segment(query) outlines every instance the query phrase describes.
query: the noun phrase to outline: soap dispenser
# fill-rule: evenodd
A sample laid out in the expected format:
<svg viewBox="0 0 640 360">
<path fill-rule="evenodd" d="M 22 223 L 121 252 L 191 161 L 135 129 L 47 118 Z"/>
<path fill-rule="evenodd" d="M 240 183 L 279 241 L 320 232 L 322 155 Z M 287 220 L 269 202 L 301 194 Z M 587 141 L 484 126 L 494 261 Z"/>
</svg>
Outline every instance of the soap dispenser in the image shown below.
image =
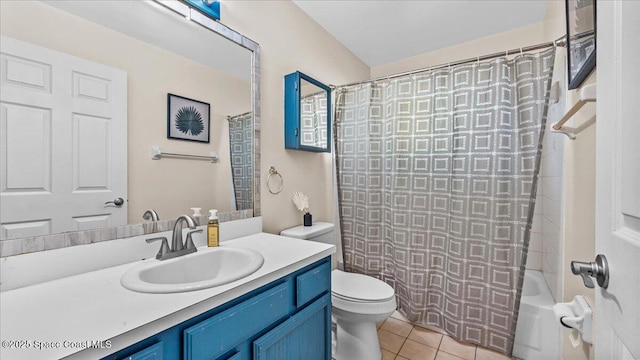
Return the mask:
<svg viewBox="0 0 640 360">
<path fill-rule="evenodd" d="M 214 247 L 219 246 L 219 224 L 217 214 L 217 209 L 209 210 L 210 214 L 207 227 L 207 243 L 209 247 Z"/>
</svg>

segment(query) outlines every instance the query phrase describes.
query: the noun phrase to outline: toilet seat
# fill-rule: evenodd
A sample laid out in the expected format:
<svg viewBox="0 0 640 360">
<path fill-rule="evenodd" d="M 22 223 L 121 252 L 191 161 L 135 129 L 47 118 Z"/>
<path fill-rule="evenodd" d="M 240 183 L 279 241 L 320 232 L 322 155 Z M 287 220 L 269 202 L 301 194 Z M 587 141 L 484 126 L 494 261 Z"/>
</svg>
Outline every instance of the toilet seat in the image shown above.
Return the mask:
<svg viewBox="0 0 640 360">
<path fill-rule="evenodd" d="M 331 275 L 332 289 L 332 295 L 340 298 L 344 300 L 348 300 L 356 302 L 386 302 L 394 297 L 394 291 L 392 287 L 380 280 L 370 276 L 354 273 L 349 273 L 338 270 L 333 270 Z"/>
<path fill-rule="evenodd" d="M 332 305 L 335 311 L 352 313 L 352 315 L 369 316 L 380 316 L 386 319 L 396 308 L 395 292 L 390 286 L 382 281 L 372 277 L 360 274 L 348 273 L 335 269 L 332 273 Z"/>
</svg>

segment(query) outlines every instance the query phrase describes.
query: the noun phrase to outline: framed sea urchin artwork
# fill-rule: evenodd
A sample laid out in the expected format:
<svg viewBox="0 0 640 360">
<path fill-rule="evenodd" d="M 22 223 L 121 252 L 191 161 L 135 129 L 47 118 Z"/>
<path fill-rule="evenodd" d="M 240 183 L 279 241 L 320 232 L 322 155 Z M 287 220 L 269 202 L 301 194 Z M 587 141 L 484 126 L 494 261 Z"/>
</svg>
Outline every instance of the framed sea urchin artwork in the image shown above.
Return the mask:
<svg viewBox="0 0 640 360">
<path fill-rule="evenodd" d="M 210 142 L 210 104 L 199 101 L 172 94 L 168 94 L 167 103 L 167 138 L 194 141 L 208 143 Z"/>
</svg>

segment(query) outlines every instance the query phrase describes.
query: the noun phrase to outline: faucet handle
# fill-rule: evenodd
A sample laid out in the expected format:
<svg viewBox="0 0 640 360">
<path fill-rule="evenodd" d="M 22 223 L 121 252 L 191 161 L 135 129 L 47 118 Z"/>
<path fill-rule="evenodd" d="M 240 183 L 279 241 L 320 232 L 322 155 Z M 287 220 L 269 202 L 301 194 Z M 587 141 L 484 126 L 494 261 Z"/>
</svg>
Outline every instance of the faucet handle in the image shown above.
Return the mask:
<svg viewBox="0 0 640 360">
<path fill-rule="evenodd" d="M 583 262 L 575 261 L 571 261 L 571 270 L 574 275 L 580 275 L 586 288 L 594 288 L 594 283 L 590 277 L 595 275 L 593 269 L 592 263 Z"/>
<path fill-rule="evenodd" d="M 161 246 L 159 251 L 156 256 L 156 259 L 161 259 L 165 257 L 170 251 L 167 238 L 165 237 L 158 237 L 154 238 L 146 239 L 147 244 L 148 243 L 153 243 L 151 242 L 161 241 Z"/>
<path fill-rule="evenodd" d="M 203 231 L 203 229 L 199 229 L 197 230 L 193 230 L 188 232 L 187 235 L 185 242 L 185 248 L 188 249 L 194 249 L 196 248 L 194 242 L 193 244 L 192 234 L 195 233 L 202 233 Z"/>
<path fill-rule="evenodd" d="M 601 254 L 598 254 L 594 262 L 589 262 L 571 261 L 571 270 L 573 274 L 581 276 L 586 287 L 590 288 L 594 288 L 594 284 L 591 278 L 592 277 L 596 278 L 598 285 L 605 290 L 608 286 L 609 278 L 609 269 L 607 260 L 605 256 Z"/>
</svg>

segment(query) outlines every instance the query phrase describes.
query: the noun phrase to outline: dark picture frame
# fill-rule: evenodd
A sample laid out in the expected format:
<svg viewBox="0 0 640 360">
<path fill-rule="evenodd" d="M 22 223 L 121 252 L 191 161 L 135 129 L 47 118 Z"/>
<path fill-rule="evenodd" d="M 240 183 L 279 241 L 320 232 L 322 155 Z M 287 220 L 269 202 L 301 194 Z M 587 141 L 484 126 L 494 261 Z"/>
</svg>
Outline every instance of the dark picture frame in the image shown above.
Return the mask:
<svg viewBox="0 0 640 360">
<path fill-rule="evenodd" d="M 580 86 L 596 66 L 596 0 L 565 0 L 566 18 L 566 34 L 567 56 L 568 82 L 568 89 L 576 89 Z"/>
<path fill-rule="evenodd" d="M 167 96 L 167 139 L 174 139 L 208 143 L 210 142 L 210 105 L 211 104 L 169 93 Z"/>
</svg>

